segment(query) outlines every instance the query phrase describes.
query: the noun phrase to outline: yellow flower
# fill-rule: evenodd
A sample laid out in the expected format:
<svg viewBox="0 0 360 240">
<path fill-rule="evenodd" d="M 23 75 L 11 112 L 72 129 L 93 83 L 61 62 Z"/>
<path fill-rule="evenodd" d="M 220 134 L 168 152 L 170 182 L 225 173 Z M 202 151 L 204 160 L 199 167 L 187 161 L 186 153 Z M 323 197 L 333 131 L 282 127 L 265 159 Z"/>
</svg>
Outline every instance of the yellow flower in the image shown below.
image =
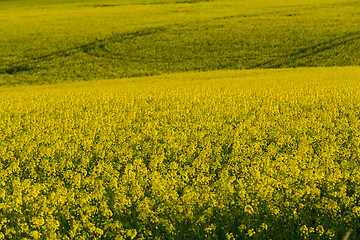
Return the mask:
<svg viewBox="0 0 360 240">
<path fill-rule="evenodd" d="M 249 229 L 247 233 L 248 236 L 251 237 L 254 235 L 256 234 L 254 233 L 256 233 L 254 229 Z"/>
<path fill-rule="evenodd" d="M 304 225 L 300 227 L 300 231 L 302 236 L 306 239 L 309 235 L 309 231 L 306 225 Z"/>
<path fill-rule="evenodd" d="M 323 235 L 325 231 L 322 225 L 318 225 L 316 229 L 316 232 L 320 235 L 318 236 L 322 236 Z"/>
<path fill-rule="evenodd" d="M 244 210 L 246 214 L 247 213 L 252 214 L 254 213 L 254 208 L 253 210 L 252 206 L 248 205 L 246 205 Z"/>
</svg>

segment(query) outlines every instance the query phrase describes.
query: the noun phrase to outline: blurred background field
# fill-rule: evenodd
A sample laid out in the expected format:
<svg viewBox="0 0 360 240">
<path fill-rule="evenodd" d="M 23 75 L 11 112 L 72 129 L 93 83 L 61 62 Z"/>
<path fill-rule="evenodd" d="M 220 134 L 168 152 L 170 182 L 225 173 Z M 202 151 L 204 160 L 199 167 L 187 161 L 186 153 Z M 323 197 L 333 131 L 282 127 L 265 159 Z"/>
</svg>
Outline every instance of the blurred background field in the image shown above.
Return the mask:
<svg viewBox="0 0 360 240">
<path fill-rule="evenodd" d="M 55 82 L 154 75 L 174 72 L 215 70 L 220 69 L 239 69 L 359 65 L 360 41 L 360 3 L 356 1 L 340 0 L 302 1 L 228 1 L 224 0 L 208 1 L 156 0 L 82 1 L 18 1 L 1 1 L 0 24 L 0 85 L 8 85 L 28 83 L 33 84 Z"/>
</svg>

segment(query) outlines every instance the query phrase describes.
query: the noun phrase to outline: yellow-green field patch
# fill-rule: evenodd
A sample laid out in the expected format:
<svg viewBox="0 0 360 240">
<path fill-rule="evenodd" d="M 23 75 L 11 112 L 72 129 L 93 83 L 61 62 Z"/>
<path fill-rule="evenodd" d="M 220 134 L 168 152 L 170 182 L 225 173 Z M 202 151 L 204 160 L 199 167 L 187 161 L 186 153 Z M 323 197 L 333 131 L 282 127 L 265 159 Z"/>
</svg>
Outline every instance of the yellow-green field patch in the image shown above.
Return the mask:
<svg viewBox="0 0 360 240">
<path fill-rule="evenodd" d="M 349 0 L 293 1 L 274 1 L 250 0 L 238 1 L 216 0 L 212 1 L 142 0 L 131 1 L 127 0 L 87 1 L 83 0 L 65 1 L 17 1 L 0 1 L 0 85 L 39 84 L 69 81 L 156 75 L 167 73 L 190 71 L 205 71 L 223 69 L 244 69 L 359 65 L 360 43 L 360 2 Z"/>
</svg>

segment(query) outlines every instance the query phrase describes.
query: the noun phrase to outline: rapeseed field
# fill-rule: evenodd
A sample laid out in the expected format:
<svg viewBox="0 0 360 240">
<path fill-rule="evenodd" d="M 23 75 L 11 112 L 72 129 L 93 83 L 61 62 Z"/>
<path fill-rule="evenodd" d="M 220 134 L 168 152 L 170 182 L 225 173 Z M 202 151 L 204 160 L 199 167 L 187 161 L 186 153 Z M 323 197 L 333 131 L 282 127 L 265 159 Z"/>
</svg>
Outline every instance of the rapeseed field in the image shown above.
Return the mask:
<svg viewBox="0 0 360 240">
<path fill-rule="evenodd" d="M 67 0 L 63 1 L 55 0 L 1 0 L 0 5 L 0 85 L 42 84 L 52 82 L 73 81 L 156 75 L 167 73 L 193 71 L 203 71 L 228 69 L 281 68 L 360 65 L 360 5 L 359 1 L 343 0 L 305 0 L 299 1 L 273 0 L 269 1 L 257 0 L 215 0 L 211 1 L 197 0 Z"/>
<path fill-rule="evenodd" d="M 352 236 L 359 237 L 360 167 L 359 163 L 360 143 L 360 67 L 355 67 L 280 70 L 223 71 L 200 73 L 183 73 L 153 77 L 97 81 L 40 86 L 9 87 L 0 89 L 0 172 L 1 176 L 0 197 L 0 238 L 5 239 L 341 239 L 349 230 L 353 230 Z"/>
<path fill-rule="evenodd" d="M 0 239 L 228 239 L 280 240 L 285 239 L 360 239 L 360 2 L 351 0 L 277 0 L 0 0 Z"/>
</svg>

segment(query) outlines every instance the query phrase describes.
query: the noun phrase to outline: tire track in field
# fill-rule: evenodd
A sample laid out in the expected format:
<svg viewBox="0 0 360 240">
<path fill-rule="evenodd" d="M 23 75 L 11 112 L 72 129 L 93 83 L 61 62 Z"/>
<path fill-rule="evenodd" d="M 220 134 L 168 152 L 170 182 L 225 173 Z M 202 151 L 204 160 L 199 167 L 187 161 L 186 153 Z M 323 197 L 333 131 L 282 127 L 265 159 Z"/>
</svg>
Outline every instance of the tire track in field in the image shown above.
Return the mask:
<svg viewBox="0 0 360 240">
<path fill-rule="evenodd" d="M 355 31 L 357 32 L 352 32 L 336 38 L 331 39 L 331 40 L 319 43 L 314 45 L 301 48 L 287 55 L 282 57 L 289 60 L 282 62 L 278 63 L 276 59 L 271 60 L 264 62 L 256 64 L 250 68 L 279 68 L 284 67 L 296 61 L 304 58 L 313 56 L 320 53 L 333 49 L 339 46 L 346 45 L 346 44 L 360 40 L 360 31 Z"/>
<path fill-rule="evenodd" d="M 117 34 L 103 39 L 100 39 L 81 45 L 62 50 L 57 51 L 47 54 L 14 62 L 5 67 L 0 68 L 0 74 L 15 74 L 21 72 L 28 72 L 35 69 L 41 69 L 41 67 L 33 67 L 30 65 L 37 64 L 42 61 L 47 61 L 58 58 L 64 57 L 68 57 L 77 53 L 81 52 L 97 57 L 109 58 L 109 56 L 103 56 L 103 54 L 98 53 L 93 50 L 99 50 L 103 52 L 114 55 L 115 54 L 110 51 L 104 48 L 107 43 L 122 42 L 122 41 L 159 33 L 169 28 L 169 26 L 164 26 L 160 27 L 147 28 L 139 30 L 133 32 L 129 32 Z M 120 55 L 116 55 L 116 59 L 120 59 Z"/>
<path fill-rule="evenodd" d="M 120 44 L 125 41 L 139 38 L 147 36 L 160 34 L 176 26 L 183 26 L 180 24 L 172 24 L 163 26 L 140 29 L 132 32 L 127 32 L 118 34 L 102 39 L 98 39 L 85 44 L 31 58 L 27 58 L 23 60 L 11 63 L 4 67 L 0 67 L 0 74 L 8 74 L 13 75 L 17 73 L 34 71 L 49 68 L 41 62 L 50 61 L 59 58 L 64 58 L 74 56 L 75 54 L 84 53 L 93 57 L 114 60 L 126 60 L 141 61 L 142 57 L 130 54 L 118 53 L 107 47 L 112 44 Z M 267 61 L 255 63 L 253 66 L 243 66 L 247 69 L 260 68 L 278 68 L 285 67 L 301 59 L 311 57 L 315 55 L 335 48 L 344 45 L 360 40 L 360 31 L 351 32 L 335 38 L 313 45 L 301 48 L 289 53 L 286 53 L 280 56 L 274 56 L 274 58 Z M 168 59 L 164 56 L 152 56 L 151 58 L 147 58 L 146 61 L 159 62 L 166 62 L 167 60 L 176 61 L 181 61 L 181 59 Z M 238 56 L 235 57 L 230 55 L 228 56 L 220 56 L 218 60 L 220 62 L 224 60 L 235 60 L 241 58 Z"/>
</svg>

